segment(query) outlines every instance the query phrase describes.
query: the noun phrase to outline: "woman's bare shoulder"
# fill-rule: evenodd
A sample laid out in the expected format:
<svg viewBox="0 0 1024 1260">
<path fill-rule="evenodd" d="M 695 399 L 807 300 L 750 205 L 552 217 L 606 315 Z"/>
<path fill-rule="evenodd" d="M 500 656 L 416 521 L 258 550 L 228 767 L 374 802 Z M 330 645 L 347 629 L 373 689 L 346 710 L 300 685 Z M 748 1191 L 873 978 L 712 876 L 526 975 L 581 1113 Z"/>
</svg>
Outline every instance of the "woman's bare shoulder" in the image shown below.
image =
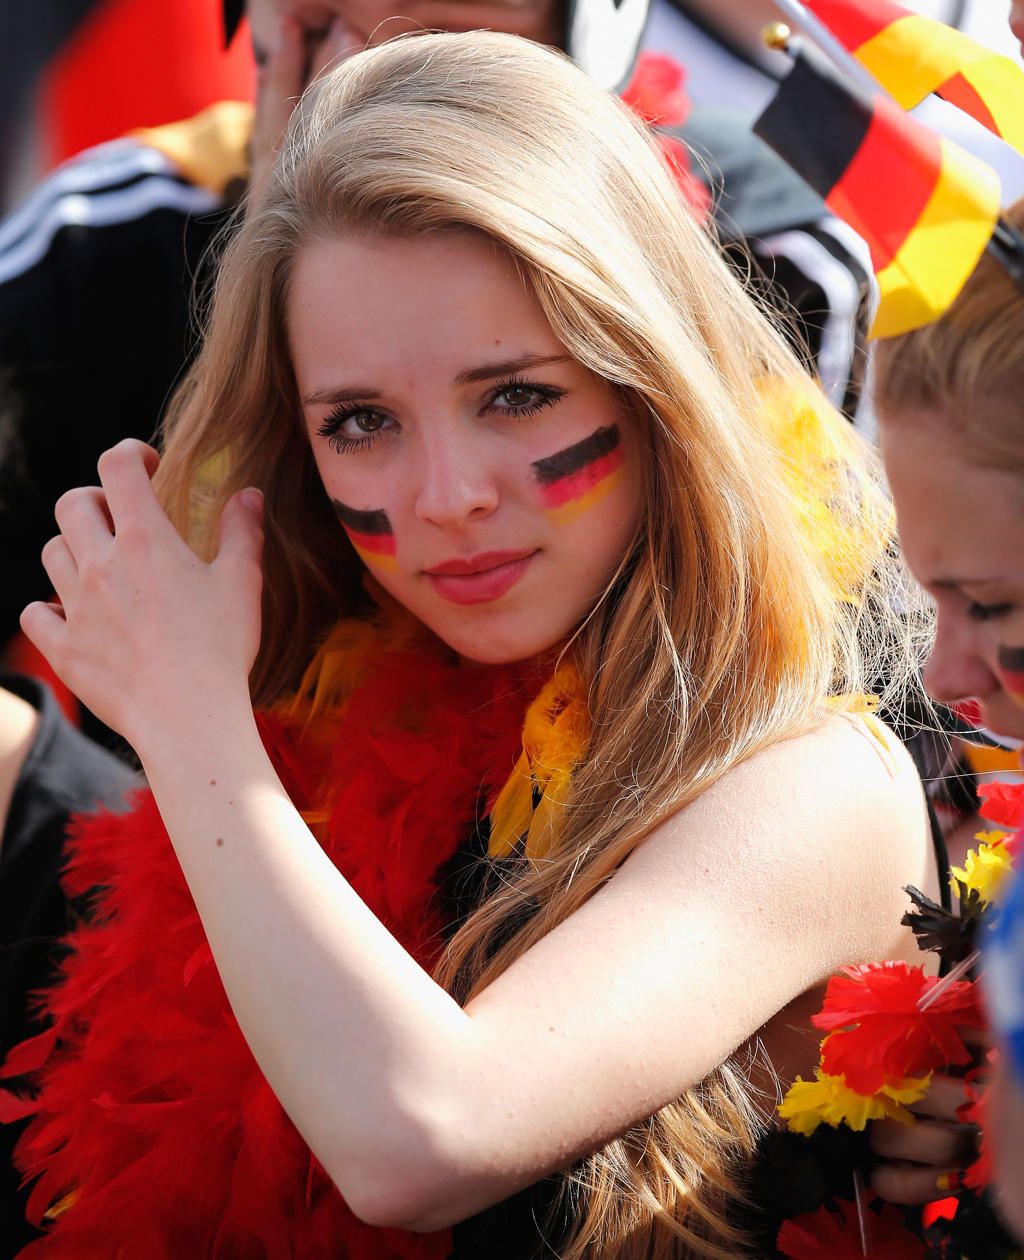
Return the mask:
<svg viewBox="0 0 1024 1260">
<path fill-rule="evenodd" d="M 906 908 L 905 884 L 934 889 L 934 863 L 924 794 L 913 762 L 895 735 L 874 718 L 836 715 L 816 730 L 785 740 L 752 755 L 656 829 L 629 861 L 652 881 L 663 880 L 683 862 L 690 871 L 713 873 L 716 889 L 740 907 L 758 907 L 757 913 L 778 916 L 790 940 L 805 940 L 825 970 L 856 959 L 889 956 L 901 941 L 900 919 Z"/>
</svg>

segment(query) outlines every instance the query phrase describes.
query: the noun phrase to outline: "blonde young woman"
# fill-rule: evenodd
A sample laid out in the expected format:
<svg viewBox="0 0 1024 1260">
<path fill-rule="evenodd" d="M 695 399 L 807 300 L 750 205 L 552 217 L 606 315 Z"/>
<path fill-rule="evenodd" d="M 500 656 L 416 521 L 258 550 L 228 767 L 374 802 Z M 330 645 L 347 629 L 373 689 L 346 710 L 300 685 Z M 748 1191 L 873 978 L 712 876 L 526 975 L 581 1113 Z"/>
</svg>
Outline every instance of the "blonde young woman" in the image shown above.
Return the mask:
<svg viewBox="0 0 1024 1260">
<path fill-rule="evenodd" d="M 64 496 L 44 562 L 62 605 L 31 604 L 22 625 L 84 702 L 135 746 L 152 787 L 131 816 L 80 825 L 70 883 L 105 890 L 49 1003 L 57 1028 L 10 1062 L 40 1089 L 20 1156 L 53 1232 L 26 1254 L 76 1256 L 735 1256 L 745 1249 L 735 1212 L 777 1071 L 784 1081 L 815 1062 L 818 1038 L 805 1022 L 829 973 L 848 961 L 916 955 L 900 924 L 904 883 L 936 888 L 924 808 L 913 767 L 857 699 L 903 631 L 879 621 L 890 551 L 888 511 L 860 442 L 828 411 L 697 228 L 639 125 L 559 56 L 508 36 L 476 34 L 403 39 L 355 57 L 321 83 L 296 116 L 269 188 L 227 249 L 201 357 L 174 404 L 163 454 L 126 442 L 101 458 L 100 485 Z"/>
<path fill-rule="evenodd" d="M 987 728 L 1018 740 L 1024 739 L 1024 365 L 1024 284 L 993 259 L 985 256 L 952 309 L 936 324 L 878 345 L 874 389 L 886 467 L 898 511 L 901 543 L 915 576 L 933 596 L 937 610 L 937 636 L 924 677 L 931 694 L 946 703 L 976 699 Z M 1003 1045 L 990 1112 L 1002 1188 L 1001 1209 L 1020 1237 L 1024 1237 L 1024 962 L 1021 951 L 1024 887 L 1019 880 L 1001 918 L 999 963 L 993 962 L 989 1009 Z M 879 1192 L 901 1202 L 923 1202 L 936 1197 L 936 1175 L 958 1171 L 974 1159 L 973 1142 L 966 1149 L 955 1111 L 965 1100 L 963 1081 L 939 1076 L 920 1108 L 924 1122 L 901 1134 L 889 1121 L 874 1125 L 873 1145 L 889 1161 L 874 1175 Z M 1024 229 L 1024 201 L 1006 213 L 1018 229 Z M 1019 275 L 1024 276 L 1024 256 L 1018 256 Z"/>
</svg>

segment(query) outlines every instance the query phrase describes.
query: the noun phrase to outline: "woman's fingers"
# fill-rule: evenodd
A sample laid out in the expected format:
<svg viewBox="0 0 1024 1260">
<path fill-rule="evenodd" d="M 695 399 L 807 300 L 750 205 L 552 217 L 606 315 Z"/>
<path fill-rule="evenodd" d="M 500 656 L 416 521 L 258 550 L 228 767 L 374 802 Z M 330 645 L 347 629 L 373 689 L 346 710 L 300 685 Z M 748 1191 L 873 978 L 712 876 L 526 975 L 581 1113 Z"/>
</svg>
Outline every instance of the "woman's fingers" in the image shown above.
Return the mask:
<svg viewBox="0 0 1024 1260">
<path fill-rule="evenodd" d="M 259 72 L 256 109 L 250 145 L 251 159 L 250 204 L 257 203 L 265 190 L 280 143 L 295 105 L 306 85 L 308 55 L 302 27 L 294 17 L 284 15 L 279 22 L 274 46 L 267 51 L 266 59 Z"/>
<path fill-rule="evenodd" d="M 927 1119 L 922 1119 L 909 1126 L 893 1121 L 881 1120 L 874 1123 L 871 1129 L 870 1144 L 876 1154 L 887 1160 L 906 1161 L 931 1165 L 938 1168 L 964 1166 L 972 1161 L 977 1153 L 978 1130 L 975 1126 Z"/>
<path fill-rule="evenodd" d="M 113 535 L 113 524 L 104 492 L 98 487 L 83 487 L 67 492 L 59 498 L 55 506 L 55 518 L 62 535 L 77 563 L 84 556 L 110 545 Z"/>
<path fill-rule="evenodd" d="M 44 546 L 41 555 L 42 564 L 53 588 L 62 604 L 67 605 L 73 597 L 78 585 L 78 570 L 74 557 L 62 535 L 50 539 Z"/>
<path fill-rule="evenodd" d="M 974 1099 L 974 1092 L 963 1079 L 941 1074 L 935 1074 L 925 1096 L 909 1108 L 918 1115 L 956 1123 L 959 1119 L 959 1110 Z"/>
<path fill-rule="evenodd" d="M 60 675 L 60 669 L 58 664 L 61 654 L 61 648 L 67 633 L 67 627 L 62 608 L 58 605 L 37 601 L 28 605 L 22 612 L 19 620 L 21 629 L 30 642 L 36 647 Z"/>
<path fill-rule="evenodd" d="M 236 567 L 250 565 L 258 572 L 261 562 L 263 542 L 262 524 L 263 508 L 263 495 L 257 488 L 249 487 L 231 497 L 225 506 L 220 522 L 218 551 L 215 566 L 223 568 L 225 563 Z"/>
<path fill-rule="evenodd" d="M 870 1178 L 871 1186 L 878 1195 L 889 1202 L 908 1205 L 922 1205 L 954 1193 L 963 1187 L 963 1170 L 955 1167 L 938 1168 L 913 1164 L 888 1163 L 880 1165 L 873 1170 Z"/>
<path fill-rule="evenodd" d="M 152 447 L 135 439 L 125 439 L 102 454 L 98 462 L 98 469 L 102 488 L 116 537 L 123 537 L 141 526 L 157 526 L 157 522 L 166 518 L 152 489 L 151 479 L 159 464 L 159 455 Z"/>
</svg>

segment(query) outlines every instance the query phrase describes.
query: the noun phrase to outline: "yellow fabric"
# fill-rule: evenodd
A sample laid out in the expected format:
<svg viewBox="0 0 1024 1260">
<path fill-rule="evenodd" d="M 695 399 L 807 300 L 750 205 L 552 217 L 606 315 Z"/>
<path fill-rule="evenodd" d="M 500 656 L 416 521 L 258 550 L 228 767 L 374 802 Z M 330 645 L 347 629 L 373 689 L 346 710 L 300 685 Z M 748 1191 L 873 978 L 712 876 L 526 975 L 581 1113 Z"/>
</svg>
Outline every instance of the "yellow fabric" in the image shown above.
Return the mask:
<svg viewBox="0 0 1024 1260">
<path fill-rule="evenodd" d="M 909 15 L 890 24 L 856 50 L 855 57 L 904 109 L 912 108 L 958 73 L 962 74 L 983 99 L 1005 140 L 1024 153 L 1024 69 L 1009 58 L 997 53 L 942 22 L 918 15 Z"/>
<path fill-rule="evenodd" d="M 140 128 L 127 133 L 164 153 L 192 183 L 222 195 L 233 180 L 247 178 L 249 169 L 248 148 L 253 119 L 253 105 L 244 102 L 224 101 L 211 106 L 189 119 L 155 128 Z"/>
<path fill-rule="evenodd" d="M 970 736 L 964 736 L 964 756 L 971 770 L 976 774 L 1012 774 L 1016 776 L 1015 781 L 1020 782 L 1021 766 L 1020 749 L 1008 749 L 970 743 Z"/>
<path fill-rule="evenodd" d="M 787 377 L 762 377 L 757 384 L 769 432 L 781 452 L 785 479 L 809 546 L 823 555 L 834 595 L 845 602 L 857 603 L 866 577 L 864 556 L 876 554 L 878 521 L 837 512 L 835 504 L 848 504 L 845 481 L 849 473 L 844 431 L 838 429 L 837 417 L 818 385 L 803 373 Z"/>
<path fill-rule="evenodd" d="M 525 856 L 533 861 L 547 856 L 557 840 L 571 788 L 572 774 L 585 754 L 589 731 L 589 715 L 585 685 L 574 664 L 564 660 L 527 710 L 523 731 L 523 754 L 492 808 L 489 854 L 496 859 L 510 856 L 525 835 Z"/>
<path fill-rule="evenodd" d="M 992 235 L 1000 211 L 1001 187 L 997 173 L 988 165 L 942 137 L 942 161 L 939 179 L 922 215 L 892 262 L 877 275 L 881 297 L 871 336 L 892 337 L 925 325 L 940 317 L 952 304 L 975 268 Z"/>
</svg>

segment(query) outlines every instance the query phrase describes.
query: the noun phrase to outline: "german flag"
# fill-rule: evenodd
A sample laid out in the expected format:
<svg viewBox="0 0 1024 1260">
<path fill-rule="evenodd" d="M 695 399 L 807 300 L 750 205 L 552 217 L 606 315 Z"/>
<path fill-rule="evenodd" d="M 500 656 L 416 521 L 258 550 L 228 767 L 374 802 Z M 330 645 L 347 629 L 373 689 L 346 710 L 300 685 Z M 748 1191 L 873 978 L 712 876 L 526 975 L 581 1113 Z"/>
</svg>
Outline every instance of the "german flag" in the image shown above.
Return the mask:
<svg viewBox="0 0 1024 1260">
<path fill-rule="evenodd" d="M 911 109 L 933 92 L 970 115 L 1024 154 L 1024 69 L 1013 60 L 991 50 L 944 23 L 915 13 L 889 0 L 804 0 L 806 7 L 819 17 L 866 70 L 906 109 Z"/>
<path fill-rule="evenodd" d="M 794 66 L 753 130 L 819 193 L 831 210 L 855 229 L 868 244 L 882 297 L 872 333 L 881 337 L 897 335 L 936 320 L 956 298 L 991 239 L 999 214 L 1001 187 L 995 171 L 948 140 L 922 126 L 880 95 L 871 97 L 846 81 L 815 48 L 793 41 Z"/>
</svg>

